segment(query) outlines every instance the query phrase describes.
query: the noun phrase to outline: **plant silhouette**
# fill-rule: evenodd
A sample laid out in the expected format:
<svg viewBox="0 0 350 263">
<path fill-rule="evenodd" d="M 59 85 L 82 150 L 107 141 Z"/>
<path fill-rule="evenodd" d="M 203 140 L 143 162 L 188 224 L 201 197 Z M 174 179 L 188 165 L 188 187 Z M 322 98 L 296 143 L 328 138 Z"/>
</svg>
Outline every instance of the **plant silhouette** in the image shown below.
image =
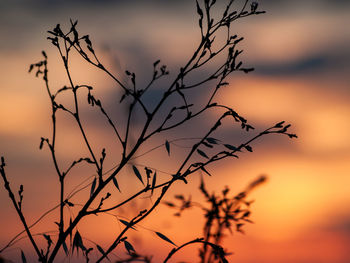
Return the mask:
<svg viewBox="0 0 350 263">
<path fill-rule="evenodd" d="M 251 223 L 249 217 L 251 213 L 249 209 L 251 202 L 247 200 L 247 196 L 253 189 L 266 181 L 266 176 L 261 176 L 248 185 L 248 186 L 245 190 L 234 196 L 229 197 L 230 190 L 227 185 L 222 191 L 220 196 L 215 193 L 209 194 L 203 179 L 202 180 L 199 188 L 205 199 L 208 206 L 205 206 L 192 201 L 190 197 L 186 199 L 183 195 L 175 195 L 175 199 L 181 204 L 177 205 L 171 202 L 165 202 L 165 204 L 179 210 L 174 215 L 179 217 L 184 210 L 197 206 L 203 210 L 205 219 L 206 219 L 203 229 L 203 234 L 204 238 L 196 239 L 183 245 L 186 246 L 195 243 L 202 243 L 203 247 L 199 251 L 199 257 L 201 263 L 222 261 L 225 262 L 225 256 L 229 255 L 230 253 L 226 251 L 220 246 L 227 230 L 233 235 L 233 231 L 244 233 L 242 228 L 246 222 Z M 178 248 L 169 253 L 167 260 L 176 252 L 180 249 Z"/>
<path fill-rule="evenodd" d="M 65 31 L 59 24 L 48 32 L 48 39 L 57 50 L 68 80 L 68 84 L 57 90 L 53 89 L 49 77 L 48 56 L 42 51 L 43 60 L 30 65 L 29 72 L 33 72 L 43 80 L 51 107 L 51 124 L 52 134 L 48 137 L 42 137 L 39 148 L 49 150 L 59 184 L 59 204 L 39 217 L 34 223 L 30 224 L 22 210 L 25 188 L 22 184 L 17 192 L 11 188 L 6 171 L 5 157 L 1 157 L 0 172 L 7 192 L 24 228 L 24 232 L 32 246 L 39 262 L 56 262 L 59 252 L 70 258 L 80 253 L 88 263 L 93 250 L 97 256 L 94 261 L 110 260 L 114 250 L 122 245 L 130 257 L 119 262 L 131 262 L 136 261 L 151 262 L 151 257 L 141 256 L 127 237 L 129 230 L 134 229 L 162 203 L 169 190 L 177 183 L 187 184 L 193 174 L 200 172 L 211 175 L 207 167 L 224 159 L 237 159 L 241 152 L 253 152 L 252 142 L 270 134 L 281 134 L 293 138 L 295 134 L 289 132 L 290 125 L 282 121 L 262 131 L 253 134 L 250 138 L 236 145 L 217 137 L 216 132 L 224 127 L 224 120 L 229 119 L 240 126 L 243 132 L 251 132 L 255 129 L 247 120 L 233 109 L 216 101 L 216 96 L 219 90 L 228 85 L 227 78 L 233 72 L 250 73 L 254 68 L 245 67 L 240 59 L 241 50 L 239 46 L 243 38 L 231 33 L 231 24 L 236 20 L 264 13 L 258 10 L 257 2 L 244 1 L 238 10 L 234 8 L 234 0 L 221 1 L 211 0 L 195 1 L 197 11 L 200 36 L 199 44 L 188 60 L 177 72 L 170 74 L 166 66 L 158 60 L 153 63 L 153 71 L 150 81 L 146 84 L 136 80 L 137 74 L 127 70 L 123 73 L 113 74 L 102 62 L 89 35 L 81 35 L 77 27 L 77 21 L 70 21 L 70 29 Z M 228 189 L 223 190 L 221 197 L 209 194 L 203 180 L 200 189 L 211 207 L 204 208 L 206 221 L 203 238 L 196 238 L 174 248 L 164 260 L 165 263 L 176 253 L 184 247 L 196 243 L 203 244 L 200 253 L 201 262 L 228 262 L 226 258 L 227 252 L 220 246 L 223 231 L 229 229 L 234 225 L 237 231 L 242 231 L 243 222 L 249 222 L 249 211 L 246 196 L 250 190 L 265 179 L 260 178 L 239 195 L 228 199 Z M 152 204 L 144 207 L 129 218 L 117 217 L 122 228 L 111 243 L 103 247 L 95 242 L 93 246 L 86 245 L 83 233 L 79 233 L 78 226 L 81 221 L 89 216 L 112 213 L 145 195 L 153 197 Z M 122 92 L 118 105 L 127 109 L 125 121 L 117 121 L 95 93 L 95 88 L 91 85 L 78 83 L 73 76 L 74 69 L 71 65 L 72 54 L 77 54 L 85 63 L 102 72 L 116 84 Z M 63 114 L 74 121 L 89 155 L 74 160 L 67 166 L 61 165 L 57 154 L 58 136 L 58 114 Z M 85 95 L 89 106 L 96 110 L 105 121 L 105 129 L 111 129 L 118 144 L 120 157 L 110 156 L 108 149 L 100 146 L 96 147 L 89 137 L 83 115 L 82 109 L 86 104 Z M 174 170 L 168 173 L 168 179 L 160 178 L 161 171 L 156 168 L 135 163 L 136 159 L 162 147 L 168 156 L 173 156 L 173 146 L 179 141 L 191 142 L 189 148 L 183 149 L 182 158 L 176 158 Z M 186 137 L 161 139 L 170 132 L 184 126 L 210 111 L 220 112 L 219 117 L 210 120 L 212 126 L 204 131 L 198 131 L 195 139 Z M 48 232 L 41 235 L 46 241 L 45 246 L 41 246 L 37 236 L 32 233 L 32 227 L 40 222 L 42 218 L 58 208 L 57 228 L 54 234 Z M 85 163 L 95 175 L 86 177 L 82 183 L 68 192 L 67 179 L 75 168 Z M 142 188 L 128 194 L 124 200 L 116 202 L 111 199 L 126 187 L 120 183 L 119 175 L 127 169 L 131 182 Z M 162 88 L 162 94 L 153 105 L 149 105 L 146 97 L 155 87 L 156 83 L 165 79 L 169 81 L 167 86 Z M 177 195 L 176 200 L 180 201 L 180 213 L 193 204 L 182 195 Z M 157 237 L 175 246 L 172 238 L 154 230 Z M 209 94 L 204 103 L 194 99 L 194 94 L 205 92 Z M 150 140 L 163 142 L 139 154 Z M 23 237 L 22 232 L 11 240 L 1 251 L 2 252 Z M 61 103 L 59 98 L 64 95 L 71 97 L 73 104 Z M 77 202 L 73 197 L 82 192 L 86 192 L 85 198 Z M 112 168 L 105 166 L 108 157 L 116 163 Z M 23 262 L 28 261 L 22 250 L 20 256 Z M 110 193 L 110 186 L 114 186 L 117 191 Z M 213 70 L 209 73 L 205 70 L 209 65 Z M 198 78 L 198 72 L 206 73 Z M 173 203 L 169 202 L 165 204 L 176 207 Z M 75 209 L 73 216 L 69 209 Z M 223 34 L 225 39 L 219 40 Z"/>
</svg>

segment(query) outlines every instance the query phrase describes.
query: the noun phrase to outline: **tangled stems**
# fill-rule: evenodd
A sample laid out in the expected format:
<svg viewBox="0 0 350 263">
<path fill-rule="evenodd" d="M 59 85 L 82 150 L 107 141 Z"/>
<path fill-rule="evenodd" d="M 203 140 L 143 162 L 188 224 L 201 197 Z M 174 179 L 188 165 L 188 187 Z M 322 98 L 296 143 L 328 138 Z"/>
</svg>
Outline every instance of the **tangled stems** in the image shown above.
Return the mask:
<svg viewBox="0 0 350 263">
<path fill-rule="evenodd" d="M 48 38 L 57 49 L 65 70 L 68 84 L 54 93 L 50 88 L 48 79 L 47 56 L 43 51 L 44 60 L 30 66 L 30 71 L 36 71 L 36 76 L 42 76 L 51 104 L 52 135 L 50 139 L 41 137 L 40 150 L 45 144 L 49 148 L 60 185 L 58 235 L 56 242 L 52 241 L 49 235 L 44 236 L 48 243 L 46 251 L 40 250 L 32 236 L 19 205 L 24 197 L 21 190 L 19 196 L 20 200 L 18 205 L 7 180 L 3 164 L 0 171 L 7 190 L 38 256 L 41 262 L 54 262 L 60 247 L 65 248 L 67 237 L 75 232 L 73 247 L 82 250 L 87 259 L 89 251 L 83 244 L 80 234 L 76 229 L 79 223 L 84 217 L 108 212 L 120 208 L 145 193 L 161 189 L 160 193 L 150 208 L 144 209 L 132 218 L 106 250 L 97 247 L 102 254 L 97 262 L 103 260 L 121 243 L 128 244 L 125 236 L 127 232 L 154 211 L 174 183 L 180 181 L 187 183 L 191 175 L 199 171 L 204 171 L 209 174 L 206 168 L 211 164 L 229 157 L 238 158 L 238 154 L 243 151 L 252 152 L 251 143 L 261 137 L 270 134 L 283 134 L 292 138 L 297 136 L 288 131 L 290 125 L 280 122 L 261 132 L 236 147 L 212 137 L 217 129 L 221 128 L 223 119 L 230 118 L 246 132 L 255 129 L 247 120 L 230 107 L 215 102 L 216 95 L 221 88 L 227 85 L 227 76 L 236 71 L 249 72 L 254 69 L 244 67 L 238 56 L 243 52 L 237 47 L 243 39 L 231 33 L 230 28 L 231 23 L 242 18 L 263 13 L 257 10 L 257 4 L 253 2 L 249 11 L 247 11 L 249 1 L 245 1 L 240 11 L 232 10 L 233 0 L 228 1 L 222 13 L 214 17 L 215 0 L 204 0 L 200 3 L 196 1 L 201 40 L 193 54 L 165 88 L 161 97 L 152 110 L 147 106 L 144 95 L 151 90 L 159 79 L 166 77 L 169 73 L 165 65 L 159 65 L 160 61 L 154 62 L 152 80 L 143 87 L 136 83 L 136 74 L 126 70 L 125 73 L 130 82 L 125 83 L 102 64 L 88 35 L 81 36 L 77 29 L 77 22 L 71 21 L 70 31 L 64 33 L 59 24 L 49 32 Z M 162 183 L 157 182 L 155 169 L 145 168 L 147 178 L 146 185 L 139 170 L 133 165 L 133 170 L 137 178 L 145 186 L 136 193 L 132 193 L 123 201 L 105 208 L 104 201 L 110 198 L 111 194 L 101 195 L 106 186 L 113 183 L 120 191 L 116 176 L 136 158 L 137 151 L 150 139 L 166 132 L 177 128 L 214 109 L 223 113 L 213 123 L 212 127 L 196 140 L 182 161 L 178 161 L 177 166 L 170 179 Z M 128 108 L 126 123 L 116 123 L 101 102 L 93 93 L 94 88 L 88 85 L 76 83 L 72 77 L 70 57 L 72 52 L 78 53 L 85 62 L 102 71 L 118 85 L 123 93 L 119 104 Z M 94 149 L 81 120 L 81 90 L 86 90 L 88 104 L 98 110 L 107 121 L 107 126 L 113 130 L 121 153 L 116 165 L 108 175 L 104 165 L 108 156 L 104 147 L 100 153 Z M 56 114 L 60 110 L 75 120 L 88 153 L 88 157 L 83 156 L 77 160 L 73 160 L 68 168 L 60 167 L 56 153 Z M 90 195 L 84 202 L 76 216 L 69 223 L 65 221 L 65 207 L 74 205 L 70 200 L 73 196 L 65 194 L 66 178 L 74 167 L 81 163 L 91 164 L 97 176 L 91 182 Z M 188 90 L 197 90 L 211 86 L 210 96 L 204 104 L 192 103 Z M 144 115 L 144 120 L 135 140 L 130 140 L 131 132 L 135 130 L 136 125 L 133 121 L 133 116 L 140 113 Z M 208 64 L 212 70 L 208 75 L 191 83 L 194 71 L 203 69 Z M 72 107 L 58 103 L 57 96 L 61 93 L 70 94 L 74 102 Z M 226 30 L 226 39 L 222 44 L 215 38 L 221 30 Z M 212 61 L 221 54 L 225 55 L 223 61 L 218 65 Z M 201 242 L 212 246 L 208 240 L 198 240 L 187 243 Z M 207 154 L 202 147 L 211 148 L 214 154 Z M 168 139 L 165 145 L 170 156 Z M 92 209 L 92 203 L 96 201 L 98 205 Z M 203 161 L 194 162 L 199 156 Z"/>
</svg>

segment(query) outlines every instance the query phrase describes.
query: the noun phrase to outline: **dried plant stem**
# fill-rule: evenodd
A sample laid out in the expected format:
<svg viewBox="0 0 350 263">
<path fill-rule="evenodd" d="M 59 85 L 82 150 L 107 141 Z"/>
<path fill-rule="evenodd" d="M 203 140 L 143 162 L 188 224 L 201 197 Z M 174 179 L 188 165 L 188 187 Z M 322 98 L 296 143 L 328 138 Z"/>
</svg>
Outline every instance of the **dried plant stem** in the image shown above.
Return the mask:
<svg viewBox="0 0 350 263">
<path fill-rule="evenodd" d="M 250 144 L 259 138 L 269 134 L 283 134 L 292 138 L 297 136 L 288 132 L 290 126 L 281 122 L 255 135 L 240 145 L 235 147 L 212 137 L 221 126 L 224 119 L 230 118 L 246 132 L 255 129 L 247 121 L 232 108 L 215 102 L 216 96 L 221 87 L 228 85 L 226 81 L 227 76 L 236 71 L 247 73 L 254 69 L 242 66 L 239 55 L 243 52 L 236 47 L 244 39 L 230 33 L 230 24 L 238 19 L 263 13 L 263 11 L 257 11 L 257 4 L 252 4 L 250 12 L 246 10 L 249 1 L 245 0 L 240 11 L 231 10 L 234 0 L 227 1 L 226 9 L 219 16 L 213 10 L 216 0 L 196 1 L 201 40 L 194 52 L 164 88 L 163 94 L 150 110 L 144 95 L 152 89 L 157 81 L 169 74 L 165 65 L 159 66 L 160 60 L 154 62 L 152 79 L 142 87 L 133 72 L 124 71 L 130 82 L 122 81 L 122 77 L 114 75 L 101 62 L 88 35 L 80 36 L 77 30 L 77 21 L 71 21 L 71 29 L 64 34 L 59 24 L 50 32 L 48 38 L 57 49 L 65 70 L 68 85 L 54 92 L 50 88 L 48 80 L 47 54 L 43 52 L 44 60 L 30 66 L 30 71 L 36 68 L 36 76 L 42 76 L 51 104 L 52 135 L 50 139 L 41 138 L 40 150 L 44 143 L 48 146 L 59 182 L 59 205 L 45 213 L 29 227 L 21 210 L 23 186 L 21 186 L 17 203 L 5 174 L 3 157 L 0 171 L 7 190 L 30 240 L 41 262 L 53 263 L 62 247 L 68 257 L 69 253 L 66 243 L 68 237 L 74 235 L 72 251 L 81 249 L 88 263 L 90 250 L 94 249 L 83 246 L 83 239 L 77 228 L 82 219 L 90 215 L 96 215 L 120 208 L 148 192 L 158 195 L 153 204 L 135 214 L 118 235 L 106 250 L 95 244 L 101 254 L 96 262 L 102 262 L 119 244 L 123 243 L 130 254 L 135 250 L 127 240 L 127 232 L 151 214 L 164 198 L 170 188 L 178 181 L 187 182 L 192 174 L 202 170 L 208 174 L 207 167 L 211 164 L 230 157 L 237 158 L 241 151 L 252 151 Z M 134 160 L 148 154 L 161 146 L 156 146 L 138 155 L 138 151 L 152 138 L 179 127 L 215 109 L 220 111 L 220 115 L 214 120 L 212 126 L 201 135 L 190 139 L 194 140 L 182 159 L 177 161 L 175 172 L 168 171 L 172 178 L 162 183 L 156 182 L 156 168 L 144 166 L 147 179 L 145 184 L 142 174 L 133 163 Z M 94 88 L 85 84 L 79 84 L 72 78 L 71 53 L 76 52 L 88 64 L 103 72 L 117 84 L 123 93 L 119 105 L 127 107 L 126 122 L 117 124 L 93 93 Z M 112 129 L 121 154 L 116 161 L 113 156 L 114 167 L 106 171 L 104 163 L 108 155 L 105 148 L 99 153 L 89 137 L 87 127 L 82 121 L 81 89 L 87 90 L 88 104 L 100 111 L 108 127 Z M 89 156 L 74 160 L 68 168 L 62 168 L 56 155 L 56 141 L 57 125 L 56 115 L 61 110 L 74 119 Z M 122 202 L 115 202 L 107 207 L 104 203 L 112 194 L 101 195 L 112 182 L 120 192 L 117 177 L 128 164 L 132 166 L 135 176 L 144 186 L 135 193 L 130 193 Z M 220 216 L 208 217 L 208 226 L 203 239 L 195 239 L 173 250 L 163 262 L 167 262 L 171 256 L 185 246 L 195 243 L 203 243 L 203 261 L 212 261 L 213 253 L 208 252 L 207 247 L 211 247 L 223 262 L 227 262 L 223 248 L 219 246 L 220 236 L 211 243 L 212 223 L 218 219 L 217 233 L 221 233 L 226 227 L 226 222 L 220 221 Z M 59 206 L 58 235 L 53 242 L 49 234 L 42 234 L 47 241 L 46 251 L 39 248 L 30 231 L 31 227 L 35 225 L 45 216 Z M 82 162 L 93 165 L 93 176 L 86 179 L 67 194 L 66 177 L 77 164 Z M 209 96 L 203 105 L 195 102 L 188 91 L 206 87 L 208 83 L 211 86 Z M 76 205 L 69 199 L 90 186 L 90 194 L 85 200 L 79 201 L 79 207 L 72 213 L 70 207 Z M 73 106 L 61 105 L 57 99 L 57 95 L 63 92 L 72 97 Z M 190 82 L 196 70 L 204 70 L 204 66 L 211 66 L 212 72 L 203 77 Z M 170 156 L 170 143 L 191 138 L 168 140 L 163 145 Z M 228 38 L 221 43 L 215 39 L 222 30 Z M 213 59 L 227 52 L 221 63 L 213 63 Z M 9 242 L 2 251 L 12 245 L 22 233 L 20 233 Z M 135 117 L 141 113 L 144 118 L 141 123 L 135 123 Z M 217 197 L 213 196 L 212 207 L 218 206 Z M 244 199 L 240 199 L 236 202 L 226 204 L 234 207 Z M 200 190 L 209 198 L 203 183 Z M 72 215 L 68 224 L 66 208 Z M 156 232 L 159 237 L 169 241 L 163 234 Z M 244 215 L 237 221 L 246 219 Z M 182 209 L 189 205 L 187 201 Z M 204 147 L 211 148 L 204 152 Z M 91 205 L 99 201 L 98 205 Z"/>
</svg>

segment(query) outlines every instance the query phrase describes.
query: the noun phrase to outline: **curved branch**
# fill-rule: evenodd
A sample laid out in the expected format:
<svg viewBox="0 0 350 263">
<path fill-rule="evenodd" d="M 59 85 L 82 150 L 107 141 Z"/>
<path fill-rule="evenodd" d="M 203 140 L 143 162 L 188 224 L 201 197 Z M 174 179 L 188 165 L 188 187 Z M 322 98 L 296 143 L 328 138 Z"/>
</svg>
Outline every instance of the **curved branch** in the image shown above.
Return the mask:
<svg viewBox="0 0 350 263">
<path fill-rule="evenodd" d="M 197 238 L 182 245 L 176 248 L 172 249 L 170 253 L 168 254 L 166 258 L 163 262 L 164 263 L 168 262 L 171 257 L 177 252 L 183 248 L 187 246 L 192 244 L 199 243 L 211 246 L 219 256 L 223 263 L 228 263 L 227 259 L 225 258 L 225 254 L 224 249 L 220 246 L 210 242 L 204 240 L 204 238 Z"/>
</svg>

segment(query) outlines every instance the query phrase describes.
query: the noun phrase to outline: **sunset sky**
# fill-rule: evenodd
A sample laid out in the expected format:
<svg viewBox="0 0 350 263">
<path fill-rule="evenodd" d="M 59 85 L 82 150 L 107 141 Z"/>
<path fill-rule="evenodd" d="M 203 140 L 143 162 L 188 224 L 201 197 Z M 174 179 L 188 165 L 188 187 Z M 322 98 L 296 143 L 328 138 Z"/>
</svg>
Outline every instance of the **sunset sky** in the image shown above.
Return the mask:
<svg viewBox="0 0 350 263">
<path fill-rule="evenodd" d="M 242 263 L 350 263 L 350 31 L 348 27 L 350 15 L 350 1 L 343 0 L 275 1 L 260 0 L 259 6 L 266 14 L 242 19 L 232 25 L 233 32 L 245 37 L 240 46 L 244 51 L 241 57 L 245 65 L 256 67 L 249 75 L 237 72 L 229 77 L 230 85 L 218 93 L 218 100 L 232 107 L 249 121 L 257 129 L 246 134 L 238 128 L 225 128 L 221 134 L 233 145 L 282 120 L 292 124 L 291 131 L 299 136 L 292 140 L 284 136 L 269 136 L 253 143 L 253 153 L 241 153 L 239 160 L 226 161 L 209 168 L 214 176 L 205 178 L 209 191 L 221 191 L 226 184 L 236 194 L 258 176 L 263 174 L 268 176 L 268 182 L 254 191 L 250 197 L 254 200 L 251 219 L 255 222 L 244 227 L 246 234 L 228 235 L 223 245 L 233 252 L 230 261 Z M 16 194 L 20 183 L 24 185 L 24 212 L 32 223 L 43 213 L 58 203 L 58 183 L 48 149 L 39 150 L 40 138 L 51 136 L 50 106 L 43 82 L 28 72 L 29 64 L 41 60 L 41 51 L 45 50 L 49 58 L 49 79 L 54 90 L 68 84 L 63 66 L 55 49 L 46 38 L 48 30 L 52 30 L 59 22 L 63 28 L 69 29 L 69 19 L 77 20 L 80 33 L 89 35 L 105 66 L 118 74 L 127 69 L 137 73 L 138 81 L 146 83 L 152 73 L 152 63 L 158 59 L 169 67 L 170 72 L 177 72 L 194 50 L 200 38 L 195 2 L 191 0 L 98 0 L 63 0 L 1 0 L 0 6 L 0 155 L 6 157 L 7 175 Z M 152 231 L 160 231 L 178 245 L 203 235 L 201 211 L 194 208 L 184 213 L 181 218 L 173 217 L 174 211 L 162 205 L 129 236 L 136 250 L 155 255 L 155 263 L 165 258 L 172 246 L 155 236 Z M 95 86 L 95 91 L 116 118 L 124 112 L 114 112 L 121 95 L 117 87 L 108 77 L 86 65 L 78 57 L 74 57 L 74 79 Z M 58 155 L 62 164 L 67 164 L 81 153 L 86 153 L 74 123 L 62 115 L 60 119 Z M 87 238 L 107 247 L 113 239 L 111 232 L 119 233 L 121 227 L 112 216 L 100 216 L 79 224 L 79 231 Z M 23 229 L 1 181 L 0 196 L 0 249 Z M 85 107 L 85 122 L 96 149 L 102 145 L 115 146 L 99 115 L 92 113 Z M 168 158 L 165 148 L 161 147 L 138 162 L 171 173 L 176 166 L 176 158 Z M 151 142 L 140 153 L 167 140 L 195 136 L 209 124 L 204 120 L 196 122 L 196 129 L 181 130 Z M 178 184 L 164 199 L 171 201 L 174 194 L 182 192 L 199 201 L 203 200 L 197 188 L 201 177 L 195 174 L 188 185 Z M 28 241 L 24 239 L 0 255 L 15 262 L 20 260 L 20 246 L 26 252 L 27 258 L 36 261 Z M 125 170 L 119 181 L 123 194 L 140 188 Z M 115 212 L 122 218 L 130 218 L 146 204 L 148 199 L 142 199 L 129 210 Z M 197 246 L 179 253 L 175 260 L 197 261 Z M 50 216 L 34 229 L 34 233 L 55 230 L 54 217 Z M 70 189 L 93 174 L 83 168 L 71 180 Z M 181 156 L 183 149 L 171 144 L 175 156 Z M 124 248 L 116 251 L 116 257 L 125 255 Z M 109 168 L 116 164 L 111 157 L 108 161 Z M 188 147 L 187 141 L 178 144 Z M 119 151 L 111 150 L 112 155 Z"/>
</svg>

